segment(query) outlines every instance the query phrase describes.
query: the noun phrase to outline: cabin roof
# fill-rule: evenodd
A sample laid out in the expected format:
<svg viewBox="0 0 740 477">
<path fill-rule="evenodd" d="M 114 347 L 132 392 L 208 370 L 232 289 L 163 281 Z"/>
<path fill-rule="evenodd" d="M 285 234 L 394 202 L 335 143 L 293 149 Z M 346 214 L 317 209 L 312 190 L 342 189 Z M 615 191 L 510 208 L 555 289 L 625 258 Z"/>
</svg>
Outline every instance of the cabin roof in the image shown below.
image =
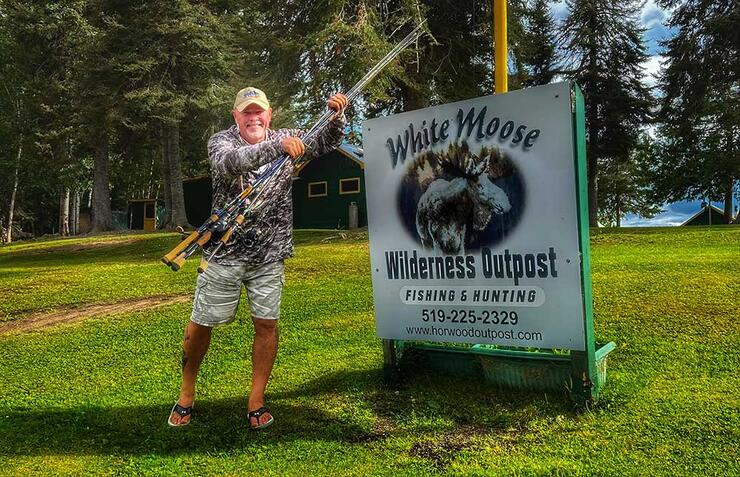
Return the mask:
<svg viewBox="0 0 740 477">
<path fill-rule="evenodd" d="M 364 154 L 362 148 L 345 143 L 336 148 L 337 152 L 358 164 L 363 171 L 365 167 Z M 294 177 L 298 176 L 303 169 L 312 161 L 310 160 L 300 165 L 294 172 Z"/>
<path fill-rule="evenodd" d="M 718 208 L 713 205 L 709 205 L 701 208 L 699 211 L 679 225 L 683 226 L 688 224 L 694 220 L 706 211 L 707 207 L 712 209 L 719 214 L 722 215 L 724 214 L 724 211 Z"/>
</svg>

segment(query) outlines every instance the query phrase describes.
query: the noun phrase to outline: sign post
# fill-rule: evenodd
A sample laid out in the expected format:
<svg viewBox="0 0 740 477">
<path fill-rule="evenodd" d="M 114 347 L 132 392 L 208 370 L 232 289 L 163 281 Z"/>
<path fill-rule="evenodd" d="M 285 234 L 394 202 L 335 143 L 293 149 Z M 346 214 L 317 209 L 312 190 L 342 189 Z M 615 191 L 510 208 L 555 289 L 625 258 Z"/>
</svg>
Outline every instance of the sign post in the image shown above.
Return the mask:
<svg viewBox="0 0 740 477">
<path fill-rule="evenodd" d="M 493 15 L 494 47 L 494 67 L 495 74 L 494 80 L 495 92 L 499 94 L 508 92 L 508 61 L 507 57 L 508 49 L 507 26 L 507 0 L 493 0 Z"/>
<path fill-rule="evenodd" d="M 560 83 L 500 95 L 488 96 L 363 122 L 371 261 L 377 335 L 384 340 L 384 352 L 389 369 L 403 364 L 398 359 L 407 352 L 424 353 L 430 365 L 470 374 L 481 373 L 486 379 L 502 386 L 538 389 L 569 389 L 577 401 L 591 402 L 605 381 L 605 360 L 614 343 L 597 348 L 593 333 L 585 162 L 583 98 L 577 85 Z"/>
</svg>

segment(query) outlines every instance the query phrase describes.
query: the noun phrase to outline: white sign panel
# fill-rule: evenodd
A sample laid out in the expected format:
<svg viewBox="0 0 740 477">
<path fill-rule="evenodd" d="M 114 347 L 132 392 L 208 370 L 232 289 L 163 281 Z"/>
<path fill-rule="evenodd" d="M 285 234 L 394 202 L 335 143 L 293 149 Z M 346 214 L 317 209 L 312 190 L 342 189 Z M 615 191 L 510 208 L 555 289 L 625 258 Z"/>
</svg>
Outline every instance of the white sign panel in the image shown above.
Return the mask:
<svg viewBox="0 0 740 477">
<path fill-rule="evenodd" d="M 569 83 L 561 83 L 419 110 L 364 122 L 363 129 L 369 232 L 377 334 L 383 338 L 585 350 L 584 324 L 578 230 L 573 127 Z"/>
</svg>

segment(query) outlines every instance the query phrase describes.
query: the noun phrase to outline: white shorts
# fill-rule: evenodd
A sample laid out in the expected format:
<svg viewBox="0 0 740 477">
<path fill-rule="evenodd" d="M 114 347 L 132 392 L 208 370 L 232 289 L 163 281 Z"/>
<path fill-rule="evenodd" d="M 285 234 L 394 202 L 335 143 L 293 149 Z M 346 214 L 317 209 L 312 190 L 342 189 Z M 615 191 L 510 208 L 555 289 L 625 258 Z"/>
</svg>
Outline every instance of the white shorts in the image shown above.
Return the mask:
<svg viewBox="0 0 740 477">
<path fill-rule="evenodd" d="M 279 318 L 282 289 L 285 282 L 283 261 L 277 261 L 253 267 L 242 265 L 224 265 L 212 262 L 204 272 L 200 274 L 197 279 L 191 321 L 200 325 L 212 327 L 229 323 L 235 318 L 239 303 L 242 283 L 246 289 L 252 317 L 256 318 L 277 320 Z"/>
</svg>

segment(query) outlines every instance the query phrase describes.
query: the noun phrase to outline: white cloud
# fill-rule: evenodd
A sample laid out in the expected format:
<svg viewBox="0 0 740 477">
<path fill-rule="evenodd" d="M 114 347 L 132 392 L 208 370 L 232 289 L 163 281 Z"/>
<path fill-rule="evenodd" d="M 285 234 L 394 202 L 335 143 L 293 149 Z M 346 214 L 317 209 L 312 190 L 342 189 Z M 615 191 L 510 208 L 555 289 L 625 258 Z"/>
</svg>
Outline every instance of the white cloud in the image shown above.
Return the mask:
<svg viewBox="0 0 740 477">
<path fill-rule="evenodd" d="M 633 214 L 627 214 L 622 222 L 622 226 L 627 227 L 641 227 L 645 226 L 652 227 L 675 226 L 680 225 L 700 211 L 703 205 L 701 200 L 694 200 L 690 201 L 683 201 L 666 204 L 663 204 L 663 211 L 652 218 L 646 218 Z M 725 205 L 720 202 L 712 202 L 712 205 L 722 210 Z"/>
<path fill-rule="evenodd" d="M 645 28 L 650 29 L 657 27 L 661 27 L 667 16 L 667 12 L 656 4 L 656 0 L 647 0 L 641 13 L 641 20 Z"/>
<path fill-rule="evenodd" d="M 664 210 L 652 218 L 646 218 L 633 214 L 628 214 L 622 221 L 622 226 L 627 227 L 654 227 L 677 226 L 681 225 L 686 220 L 696 212 L 692 211 L 675 210 L 674 204 L 664 204 L 668 206 Z M 684 206 L 688 202 L 683 202 L 679 204 Z"/>
<path fill-rule="evenodd" d="M 557 19 L 561 19 L 566 16 L 567 12 L 567 7 L 564 0 L 556 0 L 550 2 L 550 5 L 553 16 Z"/>
<path fill-rule="evenodd" d="M 667 18 L 668 12 L 664 9 L 658 6 L 656 0 L 647 0 L 643 6 L 640 16 L 643 26 L 649 30 L 653 28 L 662 26 L 663 21 Z M 549 2 L 552 13 L 556 19 L 561 19 L 567 15 L 567 6 L 565 0 L 552 0 Z"/>
<path fill-rule="evenodd" d="M 645 71 L 644 82 L 649 86 L 655 86 L 657 82 L 658 74 L 662 71 L 663 67 L 662 63 L 665 61 L 665 57 L 660 55 L 653 55 L 646 60 L 642 65 Z"/>
<path fill-rule="evenodd" d="M 639 216 L 629 215 L 623 219 L 621 225 L 624 227 L 656 227 L 679 226 L 692 215 L 663 213 L 649 219 L 640 217 Z"/>
</svg>

